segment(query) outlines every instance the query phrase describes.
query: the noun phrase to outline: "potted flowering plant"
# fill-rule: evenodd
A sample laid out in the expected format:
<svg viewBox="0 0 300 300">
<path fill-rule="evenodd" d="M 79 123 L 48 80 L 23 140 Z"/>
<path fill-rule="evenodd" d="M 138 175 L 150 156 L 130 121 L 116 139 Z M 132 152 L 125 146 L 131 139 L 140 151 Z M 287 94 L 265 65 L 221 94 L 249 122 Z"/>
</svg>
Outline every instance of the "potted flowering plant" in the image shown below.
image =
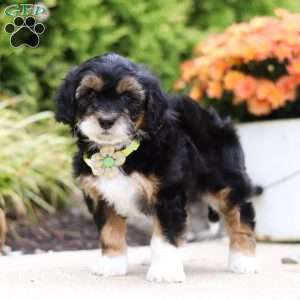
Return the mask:
<svg viewBox="0 0 300 300">
<path fill-rule="evenodd" d="M 300 220 L 299 216 L 300 206 L 299 196 L 300 174 L 300 157 L 298 151 L 300 144 L 300 116 L 300 14 L 294 14 L 278 8 L 274 17 L 256 17 L 248 23 L 236 24 L 228 28 L 224 33 L 212 36 L 197 45 L 195 49 L 195 57 L 183 63 L 181 67 L 181 77 L 175 84 L 175 89 L 188 89 L 192 98 L 206 105 L 211 105 L 223 116 L 229 116 L 240 122 L 249 122 L 238 126 L 239 133 L 246 152 L 246 161 L 247 167 L 253 180 L 264 187 L 265 191 L 260 199 L 256 199 L 255 203 L 257 212 L 257 234 L 260 239 L 283 240 L 300 240 Z"/>
</svg>

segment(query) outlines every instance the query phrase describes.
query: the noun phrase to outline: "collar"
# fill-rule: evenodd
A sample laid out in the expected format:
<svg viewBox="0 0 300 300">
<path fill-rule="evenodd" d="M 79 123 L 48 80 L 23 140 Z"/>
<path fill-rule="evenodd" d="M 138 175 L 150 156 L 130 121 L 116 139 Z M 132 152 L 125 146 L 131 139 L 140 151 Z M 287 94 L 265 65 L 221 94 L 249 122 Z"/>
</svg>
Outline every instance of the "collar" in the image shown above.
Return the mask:
<svg viewBox="0 0 300 300">
<path fill-rule="evenodd" d="M 104 176 L 108 178 L 112 178 L 118 174 L 119 167 L 121 167 L 125 162 L 127 157 L 132 153 L 138 149 L 140 145 L 140 140 L 134 139 L 124 149 L 117 150 L 115 146 L 107 145 L 100 148 L 99 152 L 95 153 L 89 158 L 87 153 L 84 154 L 84 160 L 87 165 L 91 168 L 92 172 L 95 176 Z"/>
</svg>

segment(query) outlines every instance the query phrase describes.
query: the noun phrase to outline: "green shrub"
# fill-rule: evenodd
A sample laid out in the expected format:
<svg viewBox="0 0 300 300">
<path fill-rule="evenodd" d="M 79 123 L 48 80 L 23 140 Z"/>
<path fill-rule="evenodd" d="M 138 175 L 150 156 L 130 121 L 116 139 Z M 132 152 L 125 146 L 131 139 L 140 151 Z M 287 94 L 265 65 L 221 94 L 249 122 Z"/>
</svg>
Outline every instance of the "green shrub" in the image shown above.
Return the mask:
<svg viewBox="0 0 300 300">
<path fill-rule="evenodd" d="M 190 3 L 178 0 L 166 0 L 138 1 L 116 0 L 105 1 L 95 0 L 74 0 L 54 1 L 44 1 L 50 9 L 50 16 L 44 23 L 47 30 L 42 34 L 40 46 L 35 49 L 24 47 L 16 49 L 10 47 L 8 34 L 2 34 L 0 38 L 1 46 L 0 50 L 1 68 L 2 88 L 11 93 L 29 95 L 39 100 L 39 108 L 48 108 L 50 103 L 48 99 L 52 97 L 54 91 L 71 66 L 77 64 L 90 57 L 109 51 L 114 51 L 150 66 L 152 70 L 163 78 L 166 87 L 170 87 L 175 78 L 176 70 L 180 60 L 180 54 L 192 47 L 194 41 L 193 36 L 194 30 L 189 28 L 185 25 Z M 0 21 L 0 28 L 12 19 L 2 14 Z M 14 1 L 6 1 L 12 4 Z"/>
<path fill-rule="evenodd" d="M 66 203 L 67 194 L 73 187 L 70 168 L 71 164 L 71 144 L 70 140 L 62 135 L 62 130 L 61 126 L 56 124 L 53 118 L 53 113 L 45 111 L 31 115 L 22 115 L 4 101 L 0 101 L 0 138 L 1 142 L 0 155 L 0 207 L 4 207 L 7 210 L 13 210 L 20 214 L 32 211 L 34 207 L 42 208 L 50 212 Z"/>
<path fill-rule="evenodd" d="M 189 18 L 191 26 L 199 28 L 207 33 L 214 31 L 219 31 L 234 23 L 250 20 L 252 17 L 260 15 L 273 15 L 274 8 L 286 8 L 292 11 L 299 11 L 300 3 L 294 0 L 251 0 L 247 1 L 243 0 L 193 0 L 191 11 Z"/>
</svg>

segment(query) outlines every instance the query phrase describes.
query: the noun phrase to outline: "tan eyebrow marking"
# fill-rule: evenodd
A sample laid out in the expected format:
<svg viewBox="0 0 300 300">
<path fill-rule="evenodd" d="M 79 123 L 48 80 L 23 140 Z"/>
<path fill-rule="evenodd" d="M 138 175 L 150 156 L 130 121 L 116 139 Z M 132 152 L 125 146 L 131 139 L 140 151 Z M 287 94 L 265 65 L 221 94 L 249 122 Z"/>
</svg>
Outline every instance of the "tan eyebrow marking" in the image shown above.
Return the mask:
<svg viewBox="0 0 300 300">
<path fill-rule="evenodd" d="M 116 89 L 119 94 L 126 92 L 131 92 L 138 97 L 142 99 L 144 99 L 145 95 L 145 90 L 144 92 L 142 85 L 133 77 L 129 76 L 122 79 L 118 82 L 117 89 Z"/>
<path fill-rule="evenodd" d="M 92 89 L 99 92 L 103 87 L 104 85 L 104 83 L 102 79 L 94 74 L 90 74 L 83 77 L 77 89 L 76 90 L 76 98 L 80 97 L 85 91 L 87 89 Z"/>
</svg>

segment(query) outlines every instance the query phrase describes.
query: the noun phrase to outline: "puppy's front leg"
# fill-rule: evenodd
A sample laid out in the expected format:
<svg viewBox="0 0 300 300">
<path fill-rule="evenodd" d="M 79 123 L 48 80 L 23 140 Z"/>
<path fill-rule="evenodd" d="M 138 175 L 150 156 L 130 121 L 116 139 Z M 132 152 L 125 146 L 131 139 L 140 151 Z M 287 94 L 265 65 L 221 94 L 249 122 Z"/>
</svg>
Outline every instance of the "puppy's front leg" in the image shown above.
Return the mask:
<svg viewBox="0 0 300 300">
<path fill-rule="evenodd" d="M 186 214 L 184 206 L 185 202 L 183 197 L 176 195 L 171 199 L 167 197 L 166 198 L 162 197 L 156 206 L 156 216 L 154 222 L 154 228 L 151 243 L 151 250 L 152 254 L 150 267 L 147 274 L 147 280 L 159 282 L 184 282 L 185 277 L 182 259 L 179 247 L 181 242 L 182 235 L 185 227 L 186 218 Z"/>
<path fill-rule="evenodd" d="M 115 213 L 114 208 L 108 205 L 103 198 L 101 191 L 97 187 L 97 179 L 93 176 L 80 176 L 78 181 L 84 193 L 84 198 L 88 208 L 92 214 L 99 233 L 100 242 L 102 250 L 102 256 L 92 265 L 92 273 L 105 276 L 124 275 L 127 273 L 127 256 L 126 233 L 127 228 L 125 219 Z"/>
<path fill-rule="evenodd" d="M 126 232 L 126 224 L 125 219 L 116 214 L 114 209 L 100 202 L 94 214 L 95 221 L 99 229 L 100 233 L 100 242 L 102 250 L 102 255 L 98 261 L 92 267 L 92 271 L 94 274 L 106 276 L 112 276 L 123 275 L 127 274 L 127 269 L 128 265 L 127 260 Z"/>
</svg>

